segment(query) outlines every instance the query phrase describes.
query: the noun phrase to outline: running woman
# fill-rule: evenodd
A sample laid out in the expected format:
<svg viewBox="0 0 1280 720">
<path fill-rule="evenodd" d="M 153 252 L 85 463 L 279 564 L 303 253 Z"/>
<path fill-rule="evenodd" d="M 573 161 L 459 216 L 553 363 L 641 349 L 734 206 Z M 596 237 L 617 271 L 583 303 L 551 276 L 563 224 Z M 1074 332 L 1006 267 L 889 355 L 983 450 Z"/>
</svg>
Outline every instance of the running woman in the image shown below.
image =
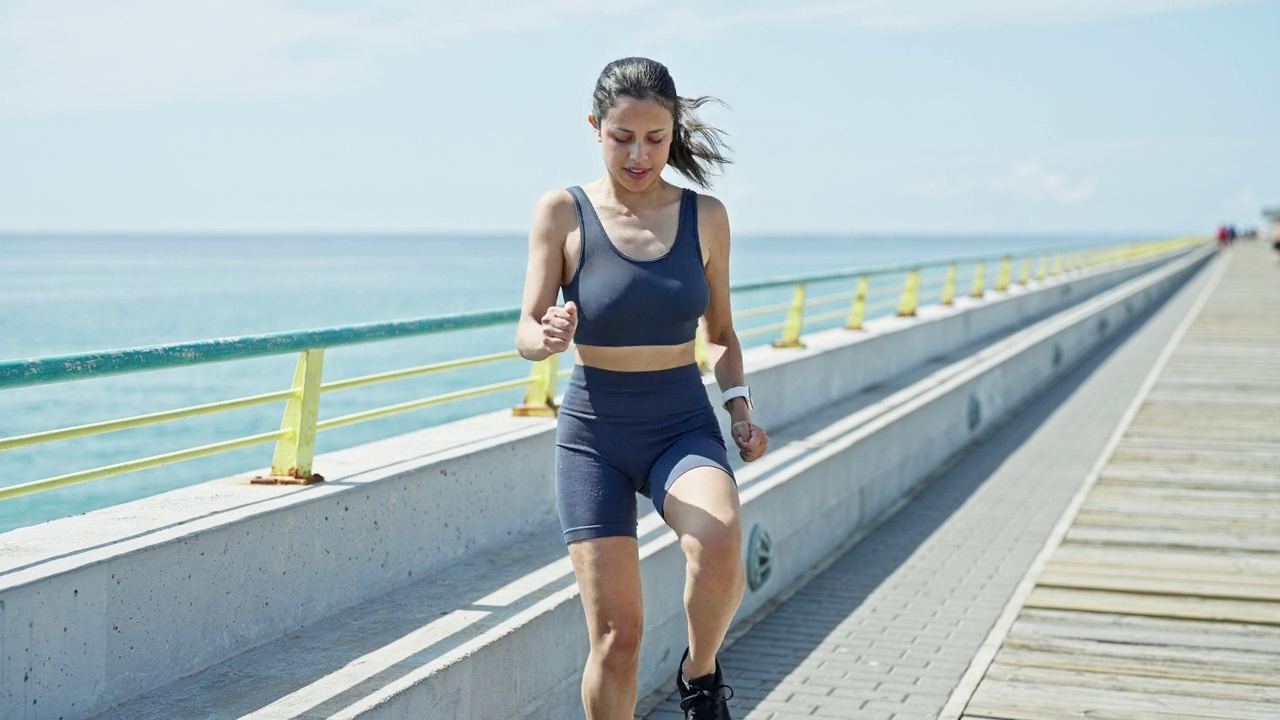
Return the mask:
<svg viewBox="0 0 1280 720">
<path fill-rule="evenodd" d="M 548 192 L 537 203 L 530 231 L 528 268 L 516 344 L 522 356 L 534 362 L 576 346 L 576 362 L 558 415 L 556 461 L 558 512 L 580 592 L 590 638 L 590 652 L 583 675 L 582 696 L 588 720 L 631 720 L 635 711 L 643 617 L 637 537 L 637 492 L 650 498 L 661 517 L 677 534 L 687 561 L 684 601 L 688 622 L 688 646 L 675 673 L 682 708 L 690 720 L 729 720 L 726 701 L 731 695 L 716 656 L 744 591 L 739 495 L 721 432 L 694 357 L 694 336 L 701 319 L 736 450 L 744 461 L 758 460 L 769 446 L 766 431 L 752 422 L 750 393 L 745 383 L 741 346 L 732 325 L 729 286 L 730 231 L 725 207 L 718 199 L 667 183 L 660 175 L 668 165 L 700 187 L 709 187 L 708 174 L 727 162 L 719 130 L 698 120 L 693 111 L 713 98 L 681 98 L 665 65 L 634 56 L 608 63 L 597 80 L 589 120 L 602 147 L 605 176 L 586 185 Z M 563 292 L 565 304 L 557 307 L 557 292 Z"/>
</svg>

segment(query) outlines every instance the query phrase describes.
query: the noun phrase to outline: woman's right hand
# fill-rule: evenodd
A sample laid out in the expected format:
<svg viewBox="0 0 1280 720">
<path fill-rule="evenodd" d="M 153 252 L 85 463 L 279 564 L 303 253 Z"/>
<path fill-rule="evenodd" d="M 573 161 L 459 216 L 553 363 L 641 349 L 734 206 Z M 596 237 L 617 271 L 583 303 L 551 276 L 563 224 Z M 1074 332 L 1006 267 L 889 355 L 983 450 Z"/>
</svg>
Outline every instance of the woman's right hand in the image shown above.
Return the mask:
<svg viewBox="0 0 1280 720">
<path fill-rule="evenodd" d="M 563 307 L 552 305 L 546 310 L 541 321 L 543 346 L 552 353 L 564 352 L 572 342 L 578 322 L 578 311 L 575 303 L 570 301 Z"/>
</svg>

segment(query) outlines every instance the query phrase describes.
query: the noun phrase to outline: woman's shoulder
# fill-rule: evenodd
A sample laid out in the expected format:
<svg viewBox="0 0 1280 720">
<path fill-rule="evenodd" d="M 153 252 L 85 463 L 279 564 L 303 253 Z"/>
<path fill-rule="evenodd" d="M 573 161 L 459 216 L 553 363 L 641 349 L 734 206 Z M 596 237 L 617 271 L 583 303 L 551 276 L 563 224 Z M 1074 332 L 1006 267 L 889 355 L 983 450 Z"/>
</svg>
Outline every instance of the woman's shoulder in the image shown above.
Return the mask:
<svg viewBox="0 0 1280 720">
<path fill-rule="evenodd" d="M 722 201 L 713 195 L 704 193 L 696 193 L 697 201 L 697 212 L 699 228 L 704 231 L 709 229 L 714 233 L 728 228 L 728 219 L 727 210 Z"/>
<path fill-rule="evenodd" d="M 704 213 L 722 215 L 727 215 L 727 211 L 722 201 L 715 196 L 707 193 L 692 191 L 696 193 L 699 213 L 700 215 Z"/>
<path fill-rule="evenodd" d="M 534 214 L 534 224 L 554 232 L 566 234 L 577 228 L 577 207 L 573 196 L 567 189 L 559 188 L 546 191 L 539 198 L 536 204 Z"/>
</svg>

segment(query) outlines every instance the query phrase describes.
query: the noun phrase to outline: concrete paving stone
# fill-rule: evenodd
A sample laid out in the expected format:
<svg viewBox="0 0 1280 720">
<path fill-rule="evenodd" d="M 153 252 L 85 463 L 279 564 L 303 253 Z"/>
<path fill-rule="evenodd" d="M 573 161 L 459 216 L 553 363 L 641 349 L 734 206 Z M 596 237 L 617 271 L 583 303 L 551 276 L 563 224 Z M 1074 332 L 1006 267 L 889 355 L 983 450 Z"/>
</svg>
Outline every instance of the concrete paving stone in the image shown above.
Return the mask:
<svg viewBox="0 0 1280 720">
<path fill-rule="evenodd" d="M 778 702 L 771 700 L 760 701 L 751 711 L 789 712 L 796 714 L 807 714 L 811 715 L 816 708 L 816 705 L 811 703 L 806 699 L 799 699 L 786 702 Z"/>
</svg>

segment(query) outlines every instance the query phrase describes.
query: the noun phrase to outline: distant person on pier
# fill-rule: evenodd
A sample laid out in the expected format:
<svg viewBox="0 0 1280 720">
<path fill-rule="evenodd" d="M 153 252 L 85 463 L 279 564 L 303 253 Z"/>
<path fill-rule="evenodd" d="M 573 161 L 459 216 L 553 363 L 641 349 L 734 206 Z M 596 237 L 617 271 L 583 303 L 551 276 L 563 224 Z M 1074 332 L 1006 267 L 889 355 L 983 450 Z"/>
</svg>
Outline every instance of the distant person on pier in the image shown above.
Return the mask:
<svg viewBox="0 0 1280 720">
<path fill-rule="evenodd" d="M 673 670 L 686 719 L 728 720 L 727 698 L 731 697 L 716 656 L 745 589 L 739 495 L 723 437 L 695 359 L 695 331 L 702 322 L 735 449 L 746 462 L 762 457 L 769 443 L 765 431 L 753 422 L 741 347 L 732 324 L 729 287 L 730 232 L 725 206 L 716 198 L 670 184 L 660 176 L 667 165 L 701 187 L 708 187 L 708 173 L 726 162 L 720 131 L 698 120 L 694 110 L 712 98 L 681 98 L 666 67 L 648 58 L 626 58 L 607 64 L 596 82 L 589 121 L 602 148 L 606 175 L 598 180 L 543 195 L 534 211 L 517 347 L 524 358 L 537 361 L 576 346 L 576 363 L 558 415 L 556 458 L 557 506 L 586 616 L 591 648 L 582 680 L 582 698 L 588 720 L 631 720 L 635 712 L 643 616 L 637 529 L 637 493 L 650 497 L 656 510 L 678 536 L 687 560 L 684 594 L 689 646 Z M 566 304 L 555 305 L 561 290 Z"/>
</svg>

